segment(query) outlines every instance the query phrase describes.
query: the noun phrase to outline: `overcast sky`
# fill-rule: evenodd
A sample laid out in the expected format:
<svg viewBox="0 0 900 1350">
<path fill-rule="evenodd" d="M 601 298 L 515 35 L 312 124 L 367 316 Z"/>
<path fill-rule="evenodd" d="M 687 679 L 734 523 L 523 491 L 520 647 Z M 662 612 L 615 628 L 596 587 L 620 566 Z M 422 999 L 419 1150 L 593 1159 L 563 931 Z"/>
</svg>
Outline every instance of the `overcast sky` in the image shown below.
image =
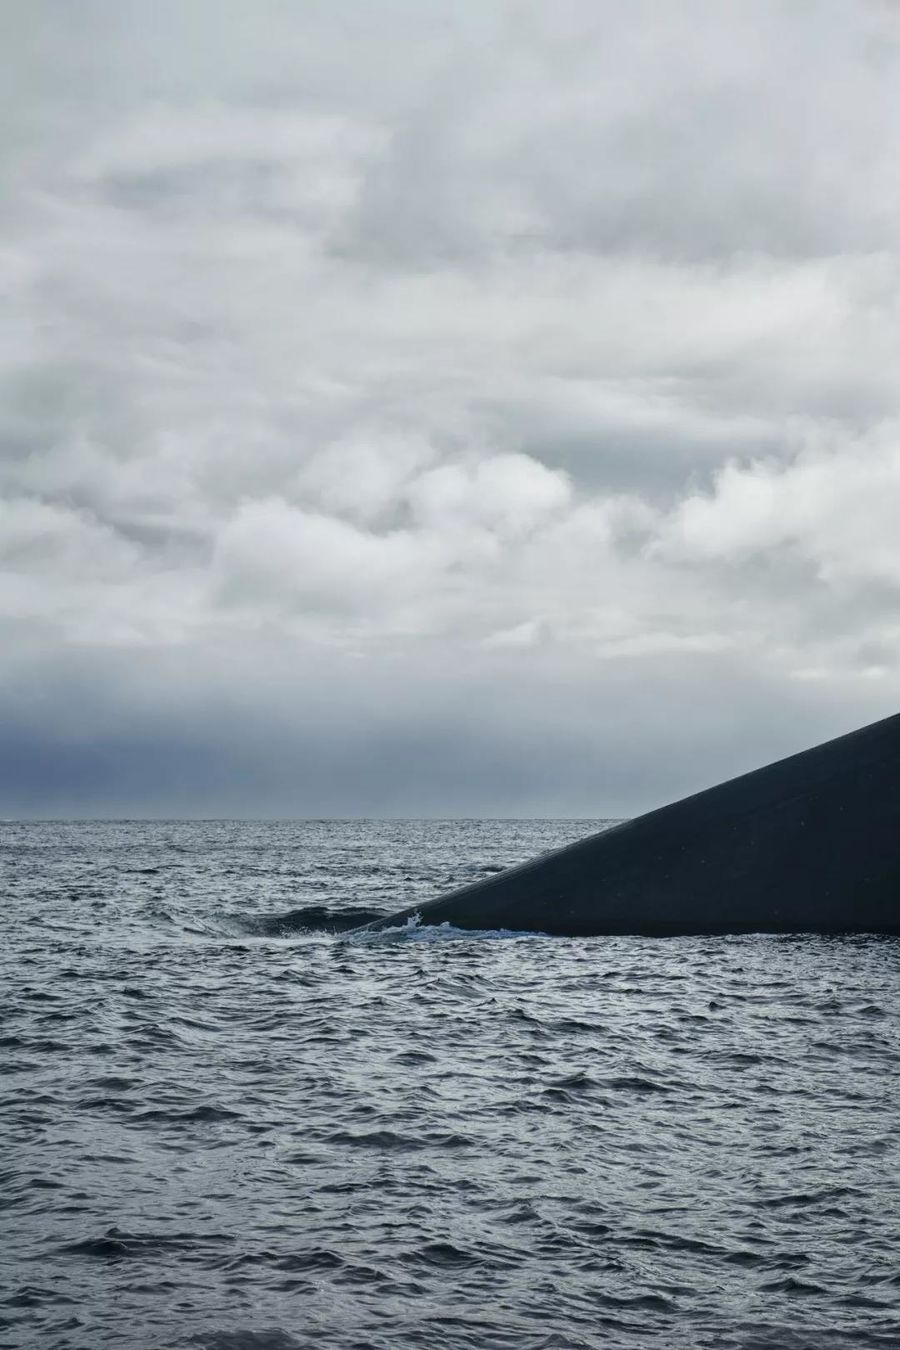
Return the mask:
<svg viewBox="0 0 900 1350">
<path fill-rule="evenodd" d="M 877 0 L 252 0 L 0 0 L 0 300 L 0 815 L 628 815 L 899 709 L 900 670 L 900 7 Z"/>
</svg>

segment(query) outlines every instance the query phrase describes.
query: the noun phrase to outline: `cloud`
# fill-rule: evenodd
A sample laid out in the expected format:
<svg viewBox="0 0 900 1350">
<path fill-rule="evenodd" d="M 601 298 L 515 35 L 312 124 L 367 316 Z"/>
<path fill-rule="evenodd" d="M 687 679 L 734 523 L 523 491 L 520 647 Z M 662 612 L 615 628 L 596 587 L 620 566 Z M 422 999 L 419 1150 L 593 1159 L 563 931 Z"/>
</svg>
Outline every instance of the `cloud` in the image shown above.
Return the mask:
<svg viewBox="0 0 900 1350">
<path fill-rule="evenodd" d="M 900 588 L 900 534 L 897 529 L 897 504 L 900 499 L 900 425 L 884 426 L 877 437 L 804 449 L 788 464 L 759 461 L 744 465 L 729 463 L 717 473 L 712 492 L 686 497 L 673 514 L 662 548 L 670 555 L 684 560 L 733 562 L 779 552 L 791 552 L 809 563 L 822 583 L 837 588 Z"/>
<path fill-rule="evenodd" d="M 578 810 L 634 808 L 795 743 L 894 709 L 900 684 L 897 596 L 897 244 L 900 26 L 891 6 L 825 1 L 812 17 L 784 0 L 729 0 L 666 8 L 569 0 L 559 5 L 380 0 L 348 20 L 327 3 L 160 3 L 37 0 L 12 19 L 3 79 L 0 382 L 0 710 L 20 767 L 3 787 L 5 811 L 73 806 L 80 755 L 94 764 L 83 801 L 153 810 L 249 806 L 346 812 L 386 810 Z M 18 796 L 29 745 L 44 768 Z M 308 762 L 329 794 L 295 788 Z M 72 767 L 51 791 L 55 752 Z"/>
</svg>

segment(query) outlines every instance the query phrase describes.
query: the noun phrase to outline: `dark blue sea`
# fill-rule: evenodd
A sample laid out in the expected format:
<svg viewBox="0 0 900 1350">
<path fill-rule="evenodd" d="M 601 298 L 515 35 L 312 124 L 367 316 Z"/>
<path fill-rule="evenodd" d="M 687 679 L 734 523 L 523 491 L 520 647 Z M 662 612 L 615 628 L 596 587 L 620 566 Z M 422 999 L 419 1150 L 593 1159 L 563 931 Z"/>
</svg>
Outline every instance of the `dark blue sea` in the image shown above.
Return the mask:
<svg viewBox="0 0 900 1350">
<path fill-rule="evenodd" d="M 0 950 L 0 1345 L 8 1350 L 126 1348 L 438 1350 L 824 1350 L 900 1346 L 900 941 L 872 938 L 567 939 L 413 929 L 358 940 L 341 930 L 576 838 L 599 825 L 587 821 L 5 823 L 0 826 L 3 941 Z"/>
</svg>

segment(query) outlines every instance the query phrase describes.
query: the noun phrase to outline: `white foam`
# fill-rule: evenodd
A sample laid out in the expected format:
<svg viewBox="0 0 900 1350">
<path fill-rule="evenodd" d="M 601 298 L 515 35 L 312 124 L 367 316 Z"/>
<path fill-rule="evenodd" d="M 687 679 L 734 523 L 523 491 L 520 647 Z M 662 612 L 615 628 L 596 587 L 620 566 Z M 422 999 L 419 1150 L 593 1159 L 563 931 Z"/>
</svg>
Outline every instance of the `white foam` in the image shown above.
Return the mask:
<svg viewBox="0 0 900 1350">
<path fill-rule="evenodd" d="M 382 942 L 412 941 L 422 943 L 435 943 L 451 940 L 501 940 L 545 937 L 542 933 L 500 929 L 475 930 L 455 927 L 446 921 L 438 925 L 422 924 L 420 913 L 415 913 L 402 924 L 354 933 L 348 936 L 348 941 L 365 945 Z"/>
</svg>

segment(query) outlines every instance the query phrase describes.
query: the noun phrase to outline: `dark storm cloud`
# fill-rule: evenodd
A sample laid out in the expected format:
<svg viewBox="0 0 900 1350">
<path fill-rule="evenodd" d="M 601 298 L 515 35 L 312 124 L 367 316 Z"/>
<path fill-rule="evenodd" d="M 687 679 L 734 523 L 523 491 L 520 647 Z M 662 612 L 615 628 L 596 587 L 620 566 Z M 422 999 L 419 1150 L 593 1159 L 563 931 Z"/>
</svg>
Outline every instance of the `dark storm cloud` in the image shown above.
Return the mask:
<svg viewBox="0 0 900 1350">
<path fill-rule="evenodd" d="M 0 810 L 15 812 L 357 813 L 632 810 L 894 708 L 900 683 L 897 337 L 900 92 L 897 13 L 887 5 L 825 1 L 814 13 L 779 0 L 673 5 L 450 3 L 386 0 L 341 13 L 327 3 L 39 1 L 10 16 L 3 81 L 0 381 L 0 734 L 5 750 Z"/>
<path fill-rule="evenodd" d="M 28 663 L 6 684 L 0 704 L 0 816 L 33 813 L 76 817 L 136 815 L 459 815 L 494 813 L 617 816 L 668 800 L 839 731 L 854 703 L 854 691 L 845 689 L 838 702 L 795 694 L 770 717 L 773 696 L 726 656 L 697 664 L 687 655 L 668 661 L 665 700 L 647 679 L 645 663 L 629 658 L 562 678 L 549 666 L 523 678 L 514 661 L 494 659 L 491 670 L 441 671 L 433 660 L 398 684 L 388 662 L 327 681 L 328 663 L 304 677 L 285 669 L 288 652 L 270 647 L 230 669 L 188 669 L 183 656 L 150 666 L 133 654 L 117 653 L 111 661 L 89 652 L 72 653 L 50 674 L 45 662 Z M 695 706 L 691 725 L 672 720 L 671 705 L 680 695 Z M 248 701 L 242 677 L 259 663 L 266 673 Z M 747 725 L 760 728 L 752 746 L 748 745 Z M 879 706 L 872 699 L 863 710 L 874 718 Z"/>
</svg>

